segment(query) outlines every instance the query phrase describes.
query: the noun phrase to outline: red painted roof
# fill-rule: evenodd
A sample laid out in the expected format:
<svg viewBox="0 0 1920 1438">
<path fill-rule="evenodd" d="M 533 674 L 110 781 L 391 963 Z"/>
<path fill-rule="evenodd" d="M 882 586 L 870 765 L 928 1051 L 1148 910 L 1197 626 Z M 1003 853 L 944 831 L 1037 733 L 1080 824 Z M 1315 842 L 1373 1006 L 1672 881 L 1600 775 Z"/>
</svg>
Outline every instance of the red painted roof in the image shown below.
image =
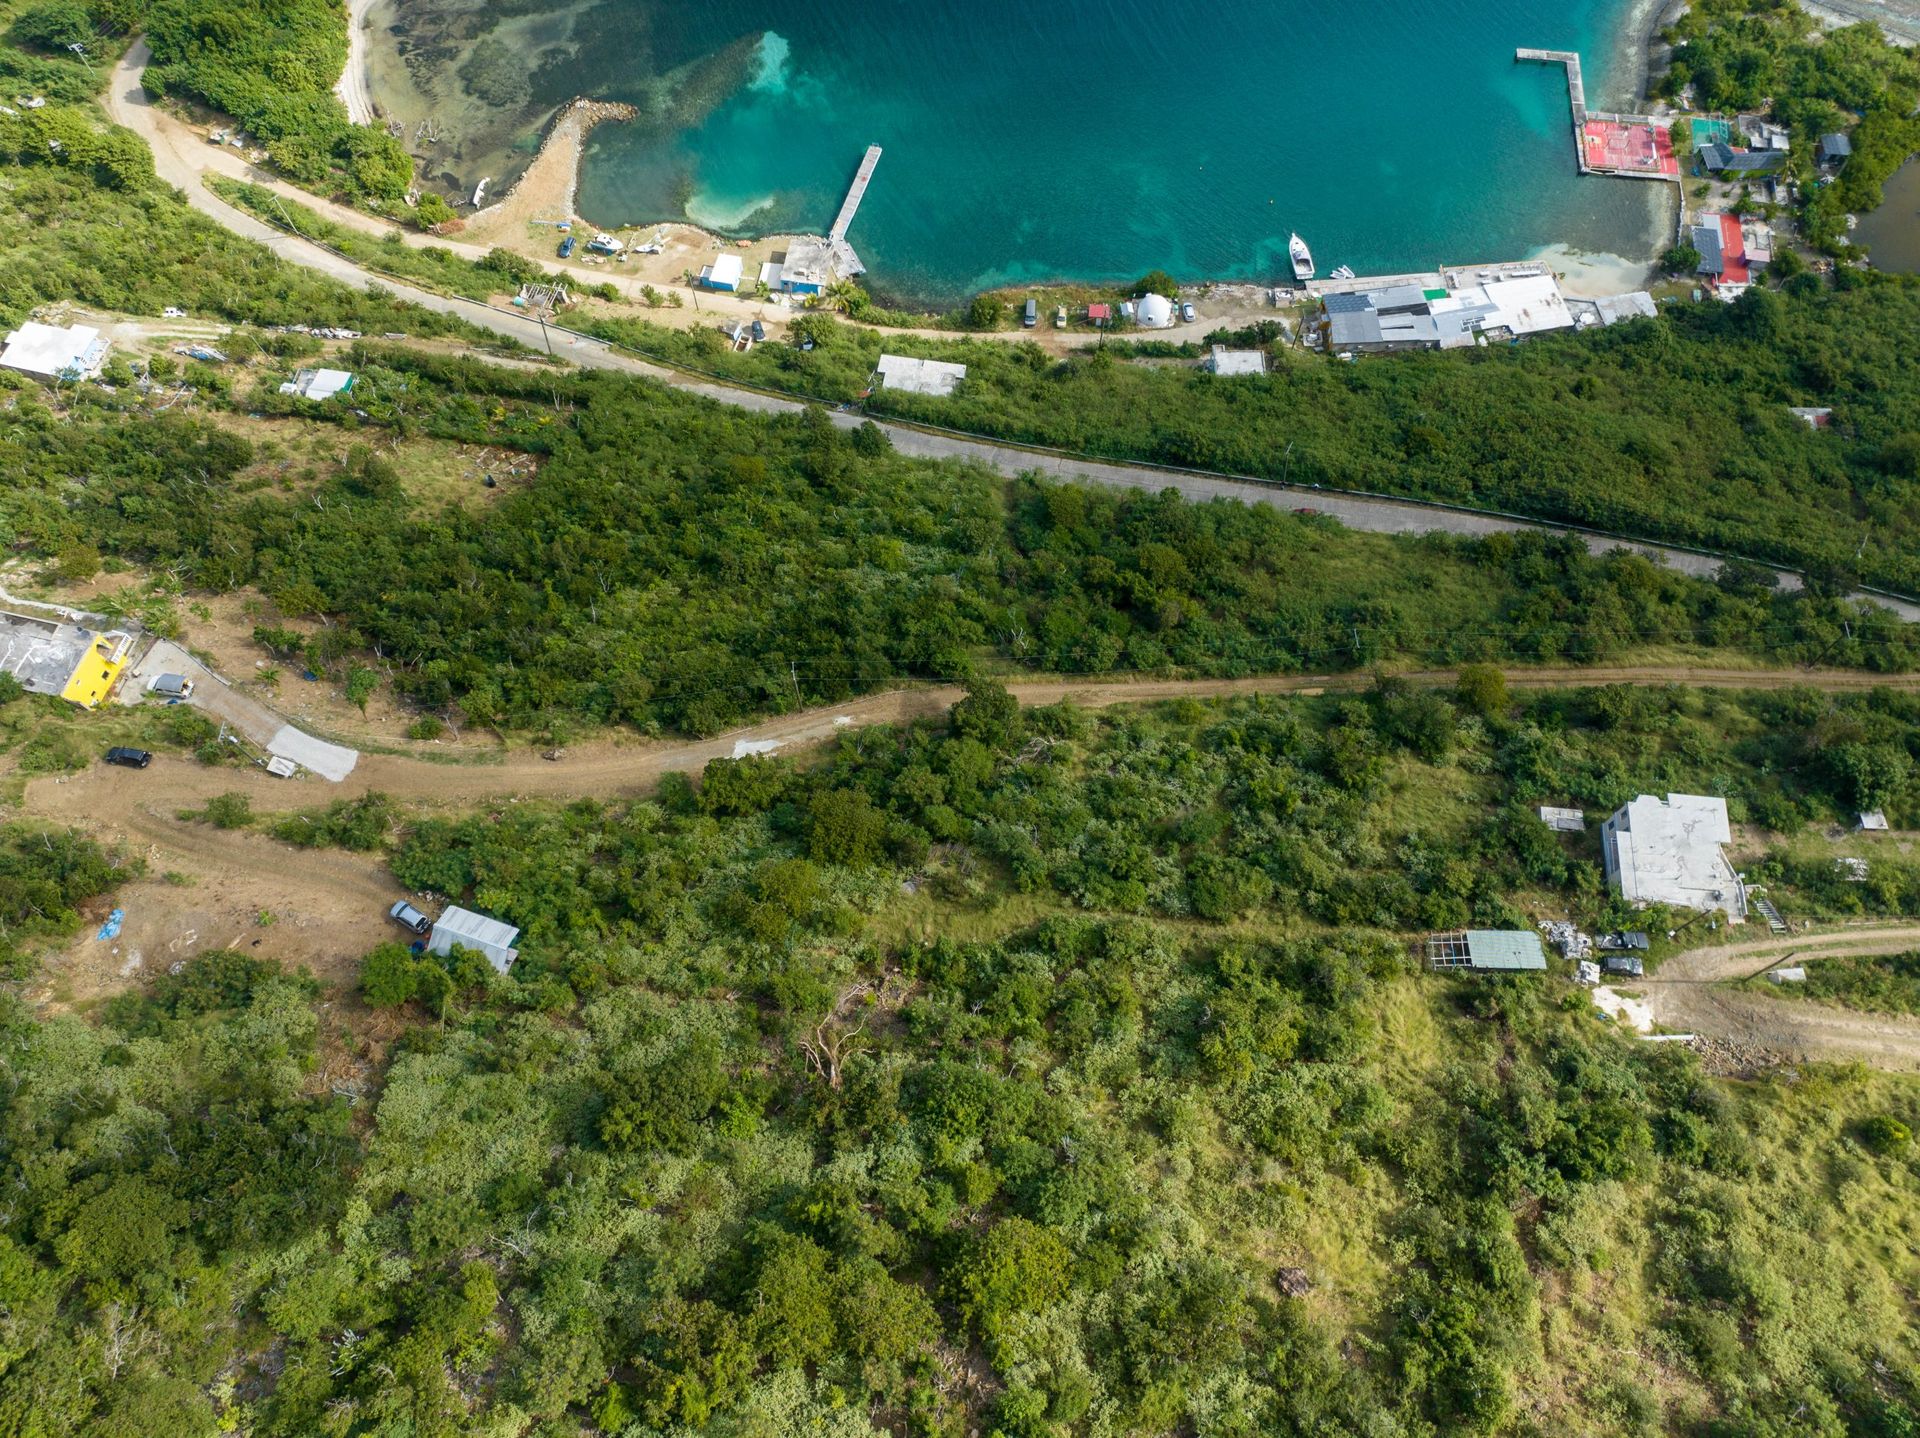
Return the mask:
<svg viewBox="0 0 1920 1438">
<path fill-rule="evenodd" d="M 1740 218 L 1732 214 L 1722 214 L 1718 217 L 1721 234 L 1723 261 L 1722 283 L 1743 284 L 1750 282 L 1750 270 L 1747 264 Z"/>
<path fill-rule="evenodd" d="M 1090 319 L 1107 319 L 1111 317 L 1111 307 L 1106 304 L 1090 304 L 1088 308 L 1088 315 Z"/>
</svg>

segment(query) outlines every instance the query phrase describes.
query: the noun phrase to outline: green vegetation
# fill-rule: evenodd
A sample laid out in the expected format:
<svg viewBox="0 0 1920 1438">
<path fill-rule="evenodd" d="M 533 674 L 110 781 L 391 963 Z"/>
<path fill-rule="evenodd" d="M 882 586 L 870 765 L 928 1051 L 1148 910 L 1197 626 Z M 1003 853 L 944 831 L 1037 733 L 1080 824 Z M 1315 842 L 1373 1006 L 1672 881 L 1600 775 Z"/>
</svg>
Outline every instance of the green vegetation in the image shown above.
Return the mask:
<svg viewBox="0 0 1920 1438">
<path fill-rule="evenodd" d="M 1473 704 L 1384 686 L 1364 698 L 1173 705 L 1094 718 L 1064 707 L 1025 712 L 980 686 L 941 725 L 848 734 L 821 765 L 722 760 L 649 802 L 536 804 L 414 819 L 387 841 L 397 879 L 506 913 L 527 930 L 513 971 L 379 946 L 358 976 L 384 1036 L 365 1080 L 342 1083 L 338 1033 L 320 1084 L 314 985 L 236 952 L 205 953 L 93 1016 L 36 1020 L 5 999 L 9 1136 L 0 1167 L 15 1207 L 0 1253 L 12 1344 L 0 1372 L 0 1411 L 16 1431 L 88 1435 L 626 1434 L 1239 1435 L 1889 1435 L 1916 1421 L 1914 1085 L 1823 1069 L 1750 1085 L 1711 1080 L 1688 1051 L 1634 1044 L 1550 979 L 1486 983 L 1425 976 L 1379 921 L 1504 916 L 1528 888 L 1590 912 L 1603 901 L 1565 871 L 1576 856 L 1518 807 L 1544 784 L 1602 803 L 1616 766 L 1686 784 L 1810 739 L 1818 722 L 1891 723 L 1901 704 L 1869 695 L 1809 716 L 1805 697 L 1603 691 L 1502 702 L 1477 682 Z M 1774 767 L 1739 799 L 1776 791 L 1815 810 L 1840 798 L 1818 774 Z"/>
<path fill-rule="evenodd" d="M 1801 7 L 1762 0 L 1706 0 L 1691 5 L 1666 35 L 1674 46 L 1671 67 L 1658 81 L 1658 92 L 1672 98 L 1690 85 L 1697 107 L 1731 113 L 1771 105 L 1771 113 L 1792 132 L 1791 170 L 1808 188 L 1802 216 L 1808 241 L 1827 253 L 1844 256 L 1856 253 L 1847 239 L 1844 216 L 1878 207 L 1884 181 L 1920 147 L 1920 56 L 1887 42 L 1876 27 L 1867 24 L 1827 31 Z M 1814 151 L 1819 137 L 1838 130 L 1848 133 L 1854 152 L 1831 184 L 1818 181 Z"/>
<path fill-rule="evenodd" d="M 413 179 L 413 161 L 399 141 L 377 127 L 353 125 L 333 89 L 346 63 L 348 39 L 340 0 L 152 0 L 145 17 L 146 36 L 155 60 L 145 72 L 145 87 L 156 94 L 196 100 L 232 116 L 265 147 L 275 167 L 301 184 L 393 212 L 404 210 Z"/>
<path fill-rule="evenodd" d="M 1587 334 L 1538 337 L 1514 349 L 1385 357 L 1350 366 L 1295 358 L 1263 380 L 1222 380 L 1197 369 L 1130 365 L 1099 349 L 1060 360 L 1034 345 L 883 338 L 821 318 L 812 322 L 813 351 L 769 345 L 730 355 L 717 331 L 663 331 L 634 319 L 598 318 L 588 328 L 671 361 L 839 403 L 861 394 L 882 348 L 966 362 L 969 378 L 948 400 L 880 389 L 865 403 L 869 411 L 1093 454 L 1417 497 L 1569 521 L 1784 563 L 1834 583 L 1855 575 L 1908 592 L 1920 592 L 1910 495 L 1912 435 L 1920 434 L 1920 383 L 1905 360 L 1906 336 L 1920 326 L 1920 285 L 1846 271 L 1836 291 L 1805 275 L 1780 292 L 1754 290 L 1734 305 L 1670 306 L 1660 317 Z M 1787 411 L 1796 404 L 1832 407 L 1837 428 L 1816 434 Z"/>
<path fill-rule="evenodd" d="M 899 458 L 876 430 L 837 431 L 820 412 L 769 420 L 645 382 L 610 375 L 511 370 L 376 346 L 355 351 L 356 406 L 395 431 L 522 447 L 544 455 L 538 482 L 471 510 L 416 507 L 389 459 L 351 445 L 318 489 L 281 493 L 260 483 L 252 443 L 203 419 L 131 419 L 109 399 L 62 420 L 24 403 L 0 446 L 18 480 L 7 501 L 16 533 L 51 554 L 82 538 L 119 558 L 162 567 L 208 590 L 257 585 L 285 614 L 334 620 L 310 638 L 267 623 L 257 635 L 276 659 L 346 672 L 376 651 L 396 691 L 432 711 L 456 705 L 468 722 L 523 726 L 611 722 L 705 734 L 766 710 L 837 700 L 903 679 L 1021 668 L 1084 673 L 1124 670 L 1230 676 L 1493 659 L 1597 663 L 1664 646 L 1898 671 L 1914 665 L 1915 632 L 1886 615 L 1827 599 L 1783 596 L 1745 571 L 1703 584 L 1625 554 L 1594 559 L 1576 542 L 1533 535 L 1407 539 L 1351 534 L 1320 518 L 1231 503 L 1061 487 Z M 237 401 L 270 413 L 352 414 L 280 396 L 270 377 Z"/>
<path fill-rule="evenodd" d="M 547 271 L 533 261 L 504 248 L 493 247 L 481 261 L 470 261 L 437 246 L 407 246 L 396 231 L 384 239 L 374 239 L 364 232 L 323 219 L 317 213 L 266 188 L 224 178 L 214 178 L 209 185 L 220 197 L 277 225 L 323 243 L 357 263 L 384 275 L 419 283 L 437 291 L 483 300 L 509 295 L 528 282 L 576 284 L 572 278 Z M 602 298 L 617 297 L 610 284 L 596 287 Z"/>
<path fill-rule="evenodd" d="M 193 212 L 155 181 L 143 149 L 128 131 L 101 132 L 140 155 L 145 178 L 124 188 L 77 169 L 38 163 L 0 169 L 0 312 L 15 320 L 43 302 L 69 302 L 153 317 L 170 305 L 197 315 L 262 326 L 302 324 L 421 335 L 481 335 L 458 319 L 397 302 L 379 292 L 361 293 L 279 260 L 263 247 L 227 231 Z M 24 382 L 8 376 L 0 384 L 18 386 Z"/>
<path fill-rule="evenodd" d="M 142 873 L 141 861 L 111 852 L 74 830 L 45 829 L 15 824 L 0 827 L 0 975 L 14 981 L 33 973 L 35 940 L 65 938 L 80 925 L 79 905 Z"/>
<path fill-rule="evenodd" d="M 1748 981 L 1747 987 L 1773 992 L 1785 998 L 1829 1001 L 1851 1009 L 1920 1016 L 1920 951 L 1891 955 L 1829 957 L 1820 955 L 1805 958 L 1806 982 L 1780 986 L 1762 977 Z"/>
</svg>

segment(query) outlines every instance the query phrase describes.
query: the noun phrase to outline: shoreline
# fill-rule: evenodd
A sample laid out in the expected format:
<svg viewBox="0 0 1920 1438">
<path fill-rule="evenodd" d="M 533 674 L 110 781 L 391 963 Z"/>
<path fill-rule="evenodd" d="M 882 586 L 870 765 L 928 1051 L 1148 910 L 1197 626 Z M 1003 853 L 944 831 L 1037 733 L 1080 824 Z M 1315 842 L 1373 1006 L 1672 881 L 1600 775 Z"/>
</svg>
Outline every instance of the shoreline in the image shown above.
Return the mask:
<svg viewBox="0 0 1920 1438">
<path fill-rule="evenodd" d="M 367 38 L 367 21 L 376 0 L 347 0 L 348 53 L 343 71 L 333 90 L 346 108 L 350 122 L 373 127 L 379 123 L 369 81 L 369 52 Z"/>
<path fill-rule="evenodd" d="M 784 233 L 728 235 L 684 215 L 607 226 L 579 213 L 579 185 L 589 134 L 601 122 L 634 118 L 633 107 L 580 96 L 553 113 L 536 153 L 493 202 L 466 215 L 467 230 L 509 247 L 526 244 L 525 235 L 497 233 L 514 223 L 562 218 L 585 230 L 671 232 L 677 245 L 712 253 L 786 246 L 803 236 Z M 1685 206 L 1683 197 L 1669 196 L 1645 257 L 1584 250 L 1563 238 L 1544 240 L 1512 264 L 1546 264 L 1570 297 L 1593 298 L 1644 288 L 1651 279 L 1664 238 Z M 1659 34 L 1689 10 L 1689 0 L 1640 0 L 1623 19 L 1637 68 L 1631 90 L 1644 108 L 1656 68 L 1668 56 Z M 376 108 L 368 89 L 366 17 L 378 0 L 348 0 L 349 63 L 336 90 L 351 113 L 358 102 L 369 118 L 358 123 L 377 123 Z M 1181 287 L 1197 291 L 1221 288 L 1296 288 L 1290 275 L 1267 278 L 1202 278 Z M 902 295 L 901 306 L 936 315 L 946 303 L 923 295 Z M 1036 287 L 1107 285 L 1107 281 L 1061 276 L 1032 283 Z M 862 287 L 886 297 L 885 281 L 872 285 Z"/>
</svg>

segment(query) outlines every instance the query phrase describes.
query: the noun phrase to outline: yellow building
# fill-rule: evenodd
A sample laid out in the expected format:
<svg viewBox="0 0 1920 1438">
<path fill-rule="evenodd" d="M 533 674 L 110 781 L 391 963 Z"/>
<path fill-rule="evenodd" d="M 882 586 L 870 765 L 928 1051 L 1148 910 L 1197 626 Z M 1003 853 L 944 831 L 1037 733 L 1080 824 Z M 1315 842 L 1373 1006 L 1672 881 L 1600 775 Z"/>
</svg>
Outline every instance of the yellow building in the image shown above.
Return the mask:
<svg viewBox="0 0 1920 1438">
<path fill-rule="evenodd" d="M 112 690 L 126 664 L 134 643 L 130 635 L 117 631 L 93 635 L 62 691 L 62 698 L 90 710 L 105 700 Z"/>
</svg>

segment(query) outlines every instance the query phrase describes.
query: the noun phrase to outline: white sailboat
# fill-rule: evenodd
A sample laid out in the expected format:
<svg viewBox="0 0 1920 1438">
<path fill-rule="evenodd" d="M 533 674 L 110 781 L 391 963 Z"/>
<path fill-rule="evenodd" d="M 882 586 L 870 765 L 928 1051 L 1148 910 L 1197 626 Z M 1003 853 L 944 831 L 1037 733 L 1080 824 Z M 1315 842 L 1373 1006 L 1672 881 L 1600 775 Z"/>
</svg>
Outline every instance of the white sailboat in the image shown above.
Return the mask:
<svg viewBox="0 0 1920 1438">
<path fill-rule="evenodd" d="M 1290 235 L 1289 250 L 1292 266 L 1296 280 L 1305 281 L 1314 277 L 1315 265 L 1312 255 L 1306 243 L 1296 232 Z"/>
</svg>

